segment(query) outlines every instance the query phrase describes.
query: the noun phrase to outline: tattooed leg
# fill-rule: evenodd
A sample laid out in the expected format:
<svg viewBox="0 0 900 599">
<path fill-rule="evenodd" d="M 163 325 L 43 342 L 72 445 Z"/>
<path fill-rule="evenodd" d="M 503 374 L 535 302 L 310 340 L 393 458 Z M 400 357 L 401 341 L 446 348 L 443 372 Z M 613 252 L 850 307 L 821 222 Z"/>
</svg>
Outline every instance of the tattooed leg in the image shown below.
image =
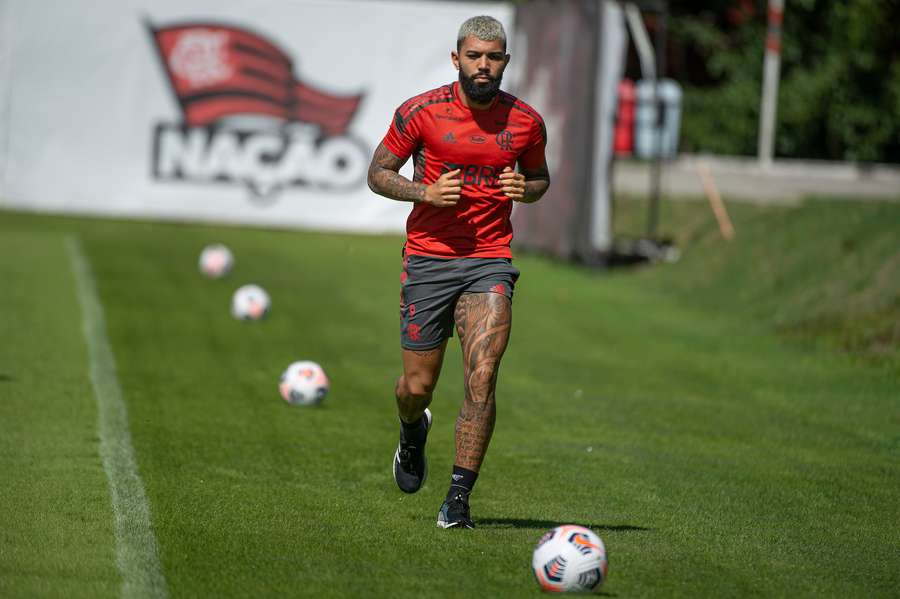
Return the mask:
<svg viewBox="0 0 900 599">
<path fill-rule="evenodd" d="M 492 435 L 496 415 L 495 400 L 495 387 L 501 359 L 508 342 L 511 325 L 511 302 L 505 295 L 494 293 L 462 294 L 456 305 L 455 312 L 456 325 L 462 348 L 464 366 L 465 398 L 456 422 L 456 465 L 478 473 Z"/>
<path fill-rule="evenodd" d="M 419 419 L 431 402 L 433 392 L 439 377 L 447 341 L 445 340 L 443 344 L 437 348 L 422 351 L 404 349 L 402 353 L 404 373 L 398 379 L 395 386 L 395 394 L 400 418 L 405 422 L 412 423 Z"/>
</svg>

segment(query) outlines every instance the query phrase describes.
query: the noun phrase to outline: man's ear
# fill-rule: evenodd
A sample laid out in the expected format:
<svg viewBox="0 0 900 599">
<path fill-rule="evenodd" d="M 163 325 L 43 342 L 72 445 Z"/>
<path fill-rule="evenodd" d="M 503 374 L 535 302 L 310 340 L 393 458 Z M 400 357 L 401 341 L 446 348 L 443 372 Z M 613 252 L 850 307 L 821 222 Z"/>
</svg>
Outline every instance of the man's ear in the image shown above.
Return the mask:
<svg viewBox="0 0 900 599">
<path fill-rule="evenodd" d="M 459 59 L 459 54 L 455 51 L 451 51 L 451 60 L 456 70 L 460 70 Z"/>
</svg>

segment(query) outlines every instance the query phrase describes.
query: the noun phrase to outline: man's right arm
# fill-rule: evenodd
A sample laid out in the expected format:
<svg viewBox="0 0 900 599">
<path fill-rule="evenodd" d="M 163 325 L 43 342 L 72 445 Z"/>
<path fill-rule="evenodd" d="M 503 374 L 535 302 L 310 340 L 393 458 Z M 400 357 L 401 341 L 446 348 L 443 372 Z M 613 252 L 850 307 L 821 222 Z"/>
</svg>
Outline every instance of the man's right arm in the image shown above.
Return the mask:
<svg viewBox="0 0 900 599">
<path fill-rule="evenodd" d="M 376 149 L 368 170 L 367 182 L 370 189 L 377 194 L 396 200 L 416 202 L 422 200 L 426 188 L 424 184 L 411 181 L 398 173 L 408 159 L 401 159 L 388 150 L 382 142 Z"/>
<path fill-rule="evenodd" d="M 454 206 L 460 198 L 461 182 L 458 169 L 443 174 L 431 185 L 411 181 L 398 173 L 408 159 L 402 159 L 390 152 L 382 143 L 376 149 L 369 167 L 367 179 L 369 188 L 377 194 L 396 200 L 414 202 L 423 202 L 438 207 Z"/>
</svg>

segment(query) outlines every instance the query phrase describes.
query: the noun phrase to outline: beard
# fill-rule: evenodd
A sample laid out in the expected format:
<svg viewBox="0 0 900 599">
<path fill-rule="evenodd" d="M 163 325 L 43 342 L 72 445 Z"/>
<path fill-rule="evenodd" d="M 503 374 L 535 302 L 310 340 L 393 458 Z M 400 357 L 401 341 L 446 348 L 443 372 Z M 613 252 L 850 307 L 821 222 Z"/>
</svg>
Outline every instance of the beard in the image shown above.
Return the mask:
<svg viewBox="0 0 900 599">
<path fill-rule="evenodd" d="M 502 72 L 497 78 L 491 78 L 489 82 L 481 84 L 474 81 L 474 77 L 465 76 L 461 69 L 459 72 L 459 82 L 468 98 L 474 102 L 480 104 L 489 102 L 496 96 L 499 91 L 502 80 Z"/>
</svg>

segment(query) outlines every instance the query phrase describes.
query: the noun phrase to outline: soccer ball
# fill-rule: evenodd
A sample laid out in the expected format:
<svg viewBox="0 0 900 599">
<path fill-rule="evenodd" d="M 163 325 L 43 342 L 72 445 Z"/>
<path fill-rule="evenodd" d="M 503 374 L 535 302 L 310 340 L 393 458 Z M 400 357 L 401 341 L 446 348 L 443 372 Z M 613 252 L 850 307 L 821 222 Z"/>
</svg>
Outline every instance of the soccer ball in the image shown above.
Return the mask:
<svg viewBox="0 0 900 599">
<path fill-rule="evenodd" d="M 234 258 L 232 252 L 225 246 L 221 244 L 213 244 L 205 247 L 201 253 L 198 264 L 199 269 L 202 273 L 211 278 L 220 278 L 229 274 L 232 269 L 234 262 Z"/>
<path fill-rule="evenodd" d="M 243 320 L 258 320 L 264 317 L 269 312 L 271 305 L 271 301 L 269 296 L 264 289 L 256 285 L 243 285 L 235 291 L 232 298 L 231 313 L 235 318 Z"/>
<path fill-rule="evenodd" d="M 533 573 L 543 590 L 555 592 L 591 592 L 599 590 L 607 576 L 608 566 L 605 547 L 601 539 L 590 529 L 576 525 L 563 525 L 548 531 L 540 540 L 534 550 L 532 564 Z"/>
<path fill-rule="evenodd" d="M 279 386 L 280 394 L 284 400 L 293 405 L 316 405 L 324 399 L 328 392 L 330 383 L 324 371 L 319 364 L 311 361 L 298 361 L 290 364 L 281 376 Z"/>
</svg>

